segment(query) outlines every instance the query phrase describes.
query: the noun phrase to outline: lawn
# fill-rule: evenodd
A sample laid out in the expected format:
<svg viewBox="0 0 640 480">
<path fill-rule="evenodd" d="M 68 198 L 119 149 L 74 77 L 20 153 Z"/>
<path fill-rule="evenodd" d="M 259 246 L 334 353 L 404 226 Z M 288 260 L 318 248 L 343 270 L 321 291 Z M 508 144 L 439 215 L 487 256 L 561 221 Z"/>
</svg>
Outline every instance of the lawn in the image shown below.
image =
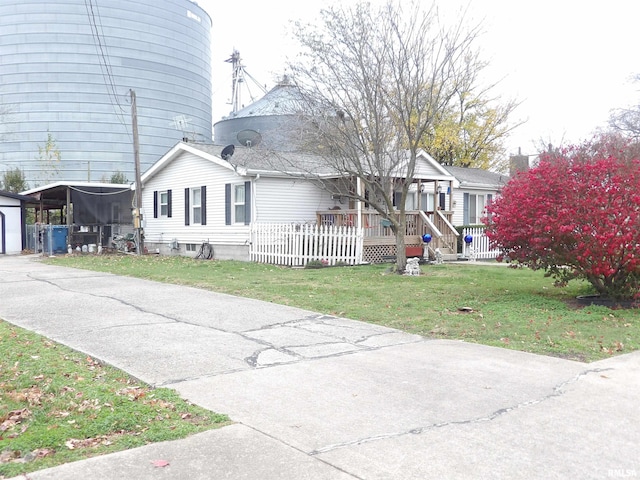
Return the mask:
<svg viewBox="0 0 640 480">
<path fill-rule="evenodd" d="M 640 349 L 640 309 L 611 309 L 600 306 L 577 307 L 575 300 L 576 295 L 592 293 L 588 284 L 576 283 L 564 288 L 553 287 L 553 281 L 541 272 L 480 263 L 432 265 L 422 266 L 422 275 L 418 277 L 401 276 L 389 273 L 387 265 L 309 269 L 294 269 L 246 262 L 198 260 L 183 257 L 119 255 L 74 255 L 46 259 L 52 264 L 89 269 L 191 286 L 288 305 L 323 313 L 384 325 L 433 338 L 456 339 L 588 362 Z"/>
<path fill-rule="evenodd" d="M 191 434 L 229 424 L 228 418 L 193 405 L 181 399 L 175 391 L 164 388 L 153 389 L 122 372 L 36 334 L 0 321 L 0 478 L 6 478 L 81 459 L 140 446 L 154 442 L 183 438 Z"/>
</svg>

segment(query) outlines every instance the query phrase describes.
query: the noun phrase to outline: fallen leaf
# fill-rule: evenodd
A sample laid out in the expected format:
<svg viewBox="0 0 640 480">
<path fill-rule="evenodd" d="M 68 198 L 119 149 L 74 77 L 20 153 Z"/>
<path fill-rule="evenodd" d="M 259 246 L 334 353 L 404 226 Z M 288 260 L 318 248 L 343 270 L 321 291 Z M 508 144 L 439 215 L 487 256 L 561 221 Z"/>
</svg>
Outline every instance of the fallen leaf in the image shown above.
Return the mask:
<svg viewBox="0 0 640 480">
<path fill-rule="evenodd" d="M 40 448 L 42 449 L 37 449 L 32 452 L 31 452 L 34 456 L 38 458 L 42 458 L 46 457 L 55 453 L 55 449 L 45 448 Z"/>
<path fill-rule="evenodd" d="M 154 467 L 158 467 L 161 468 L 165 467 L 169 465 L 169 463 L 168 461 L 159 459 L 160 460 L 155 460 L 151 462 Z"/>
</svg>

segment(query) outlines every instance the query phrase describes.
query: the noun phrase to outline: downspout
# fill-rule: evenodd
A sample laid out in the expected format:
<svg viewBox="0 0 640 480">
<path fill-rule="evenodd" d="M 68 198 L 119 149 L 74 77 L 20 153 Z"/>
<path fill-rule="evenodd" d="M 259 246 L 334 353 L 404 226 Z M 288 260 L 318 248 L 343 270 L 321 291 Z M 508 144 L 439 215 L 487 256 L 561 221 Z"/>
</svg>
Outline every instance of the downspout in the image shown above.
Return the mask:
<svg viewBox="0 0 640 480">
<path fill-rule="evenodd" d="M 6 240 L 5 215 L 4 213 L 0 211 L 0 231 L 2 232 L 2 236 L 0 244 L 0 254 L 5 254 L 6 252 Z"/>
<path fill-rule="evenodd" d="M 26 240 L 27 231 L 26 228 L 26 202 L 21 202 L 21 236 L 22 238 L 21 243 L 21 247 L 22 251 L 26 250 L 27 245 Z"/>
<path fill-rule="evenodd" d="M 252 184 L 252 196 L 251 200 L 252 202 L 252 206 L 251 210 L 252 212 L 251 225 L 253 225 L 255 218 L 257 221 L 258 214 L 256 197 L 257 189 L 256 183 L 261 177 L 259 173 L 257 173 Z"/>
</svg>

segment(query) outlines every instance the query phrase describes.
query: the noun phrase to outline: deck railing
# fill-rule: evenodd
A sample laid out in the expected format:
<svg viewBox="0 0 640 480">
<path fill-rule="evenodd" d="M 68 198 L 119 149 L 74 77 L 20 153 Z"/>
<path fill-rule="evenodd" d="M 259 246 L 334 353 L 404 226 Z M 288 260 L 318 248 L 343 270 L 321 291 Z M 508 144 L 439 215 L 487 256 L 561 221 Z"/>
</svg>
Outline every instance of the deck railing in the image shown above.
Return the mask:
<svg viewBox="0 0 640 480">
<path fill-rule="evenodd" d="M 455 254 L 457 247 L 458 233 L 451 223 L 453 212 L 441 211 L 430 212 L 408 211 L 406 215 L 406 228 L 405 233 L 406 237 L 420 237 L 425 234 L 431 234 L 433 238 L 432 248 L 446 248 Z M 374 211 L 364 211 L 362 215 L 362 226 L 365 238 L 369 244 L 374 243 L 376 238 L 383 241 L 395 236 L 390 226 L 390 222 Z M 357 226 L 358 218 L 358 211 L 354 209 L 348 210 L 317 211 L 317 225 Z"/>
</svg>

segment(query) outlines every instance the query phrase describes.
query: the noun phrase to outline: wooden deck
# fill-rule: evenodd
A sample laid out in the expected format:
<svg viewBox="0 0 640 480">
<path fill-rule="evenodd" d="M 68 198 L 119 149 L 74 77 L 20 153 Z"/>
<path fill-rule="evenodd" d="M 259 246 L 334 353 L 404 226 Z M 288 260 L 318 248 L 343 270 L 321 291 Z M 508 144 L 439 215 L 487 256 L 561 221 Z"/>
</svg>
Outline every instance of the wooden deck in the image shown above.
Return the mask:
<svg viewBox="0 0 640 480">
<path fill-rule="evenodd" d="M 453 212 L 441 211 L 430 212 L 414 211 L 408 211 L 406 215 L 405 246 L 410 247 L 421 247 L 425 245 L 421 238 L 425 234 L 431 234 L 432 240 L 427 246 L 432 258 L 438 248 L 443 254 L 452 257 L 456 257 L 458 234 L 451 222 Z M 389 221 L 384 219 L 375 211 L 362 211 L 362 225 L 364 236 L 363 242 L 365 250 L 370 252 L 368 260 L 375 262 L 377 258 L 387 257 L 395 255 L 395 235 L 390 227 Z M 358 210 L 329 210 L 317 212 L 317 225 L 358 226 Z"/>
</svg>

